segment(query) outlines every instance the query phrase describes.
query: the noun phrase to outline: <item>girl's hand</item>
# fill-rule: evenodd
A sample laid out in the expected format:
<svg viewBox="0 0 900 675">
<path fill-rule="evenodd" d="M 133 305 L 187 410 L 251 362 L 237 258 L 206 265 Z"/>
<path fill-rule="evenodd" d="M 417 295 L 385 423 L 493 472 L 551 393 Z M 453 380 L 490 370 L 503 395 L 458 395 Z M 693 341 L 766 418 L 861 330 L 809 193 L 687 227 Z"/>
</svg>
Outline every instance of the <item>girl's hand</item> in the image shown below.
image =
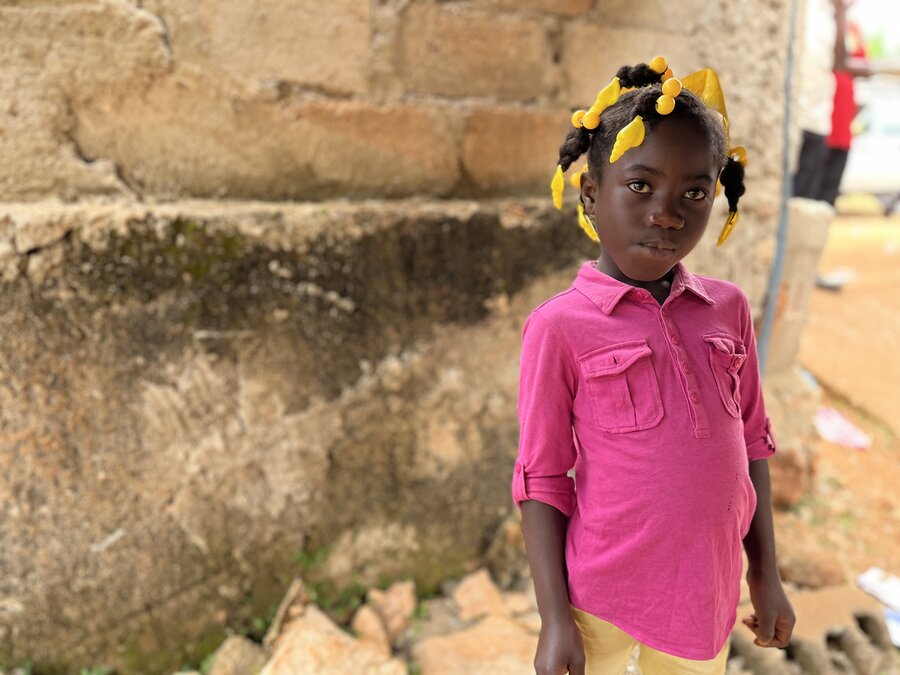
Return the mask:
<svg viewBox="0 0 900 675">
<path fill-rule="evenodd" d="M 763 647 L 785 647 L 789 643 L 795 622 L 795 615 L 792 607 L 784 592 L 781 582 L 776 573 L 769 575 L 754 575 L 749 571 L 747 577 L 751 600 L 755 613 L 743 619 L 743 623 L 757 635 L 753 644 Z"/>
<path fill-rule="evenodd" d="M 536 675 L 562 675 L 568 672 L 571 675 L 584 675 L 585 657 L 581 635 L 573 619 L 570 617 L 542 623 L 539 639 L 534 662 Z"/>
</svg>

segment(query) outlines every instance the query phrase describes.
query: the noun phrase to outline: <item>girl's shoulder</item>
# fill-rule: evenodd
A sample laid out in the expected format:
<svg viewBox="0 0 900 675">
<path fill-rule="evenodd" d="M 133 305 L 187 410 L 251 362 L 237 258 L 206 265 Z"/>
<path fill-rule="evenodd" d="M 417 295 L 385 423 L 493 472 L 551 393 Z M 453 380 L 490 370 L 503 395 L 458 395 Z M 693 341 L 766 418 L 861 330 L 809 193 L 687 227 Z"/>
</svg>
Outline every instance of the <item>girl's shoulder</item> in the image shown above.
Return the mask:
<svg viewBox="0 0 900 675">
<path fill-rule="evenodd" d="M 728 280 L 696 274 L 693 274 L 694 278 L 700 281 L 704 289 L 711 298 L 718 304 L 748 306 L 749 302 L 745 292 L 736 284 Z"/>
<path fill-rule="evenodd" d="M 532 309 L 530 314 L 540 314 L 545 318 L 550 319 L 564 315 L 571 307 L 573 302 L 577 302 L 580 298 L 575 288 L 571 287 L 548 298 Z"/>
</svg>

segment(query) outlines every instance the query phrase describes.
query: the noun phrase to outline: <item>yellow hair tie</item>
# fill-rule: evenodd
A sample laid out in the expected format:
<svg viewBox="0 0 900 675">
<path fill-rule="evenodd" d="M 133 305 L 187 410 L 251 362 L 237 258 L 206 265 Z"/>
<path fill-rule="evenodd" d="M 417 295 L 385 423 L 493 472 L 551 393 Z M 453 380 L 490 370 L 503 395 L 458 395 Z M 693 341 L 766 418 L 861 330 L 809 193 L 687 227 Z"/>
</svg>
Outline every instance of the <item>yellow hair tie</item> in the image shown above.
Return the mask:
<svg viewBox="0 0 900 675">
<path fill-rule="evenodd" d="M 561 165 L 557 165 L 556 171 L 551 182 L 551 189 L 554 206 L 558 209 L 561 209 L 563 193 L 565 182 Z"/>
<path fill-rule="evenodd" d="M 595 129 L 599 126 L 600 118 L 600 114 L 592 108 L 582 117 L 582 124 L 584 128 L 591 130 Z"/>
<path fill-rule="evenodd" d="M 730 210 L 729 215 L 717 241 L 717 246 L 721 246 L 728 239 L 739 219 L 739 212 Z"/>
<path fill-rule="evenodd" d="M 657 56 L 650 61 L 648 65 L 650 69 L 657 73 L 661 75 L 667 70 L 667 63 L 665 58 L 661 56 Z"/>
<path fill-rule="evenodd" d="M 573 113 L 571 120 L 572 124 L 576 129 L 582 127 L 582 120 L 586 113 L 586 110 L 578 110 Z"/>
<path fill-rule="evenodd" d="M 579 204 L 577 208 L 578 212 L 578 222 L 583 231 L 594 241 L 599 243 L 599 237 L 592 223 L 586 216 L 584 210 L 583 205 Z"/>
<path fill-rule="evenodd" d="M 739 163 L 746 168 L 748 162 L 746 149 L 742 146 L 736 146 L 736 147 L 728 149 L 728 156 L 733 159 Z"/>
<path fill-rule="evenodd" d="M 669 95 L 664 94 L 659 96 L 656 102 L 655 109 L 661 115 L 668 115 L 674 110 L 675 104 L 675 99 Z"/>
<path fill-rule="evenodd" d="M 677 97 L 682 92 L 683 88 L 681 81 L 673 77 L 664 81 L 662 85 L 662 94 L 673 97 Z"/>
<path fill-rule="evenodd" d="M 666 70 L 662 73 L 661 80 L 664 82 L 673 77 L 674 77 L 673 72 L 670 68 L 666 68 Z"/>
<path fill-rule="evenodd" d="M 637 114 L 632 121 L 618 132 L 615 143 L 610 155 L 610 163 L 617 161 L 628 149 L 637 147 L 643 142 L 645 134 L 645 129 L 642 117 Z"/>
</svg>

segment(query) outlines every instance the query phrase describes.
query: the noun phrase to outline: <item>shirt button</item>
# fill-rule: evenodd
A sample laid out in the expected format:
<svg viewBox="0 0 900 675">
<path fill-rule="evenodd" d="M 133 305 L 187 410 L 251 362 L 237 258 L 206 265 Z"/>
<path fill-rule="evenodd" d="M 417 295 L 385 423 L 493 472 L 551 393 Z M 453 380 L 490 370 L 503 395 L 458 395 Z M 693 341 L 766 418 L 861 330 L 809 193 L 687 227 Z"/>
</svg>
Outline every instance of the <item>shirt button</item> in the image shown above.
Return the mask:
<svg viewBox="0 0 900 675">
<path fill-rule="evenodd" d="M 680 345 L 680 341 L 678 337 L 677 336 L 673 336 L 672 339 L 673 344 L 677 346 L 678 345 Z"/>
<path fill-rule="evenodd" d="M 683 363 L 682 365 L 682 369 L 685 374 L 688 374 L 690 371 L 689 367 L 687 363 Z"/>
<path fill-rule="evenodd" d="M 693 391 L 690 395 L 690 400 L 695 403 L 699 403 L 699 397 L 697 393 Z"/>
<path fill-rule="evenodd" d="M 732 367 L 737 368 L 741 365 L 742 361 L 743 360 L 739 357 L 735 357 L 732 361 Z"/>
<path fill-rule="evenodd" d="M 517 473 L 521 473 L 522 469 L 521 465 L 520 464 L 516 464 L 515 467 L 515 472 Z"/>
</svg>

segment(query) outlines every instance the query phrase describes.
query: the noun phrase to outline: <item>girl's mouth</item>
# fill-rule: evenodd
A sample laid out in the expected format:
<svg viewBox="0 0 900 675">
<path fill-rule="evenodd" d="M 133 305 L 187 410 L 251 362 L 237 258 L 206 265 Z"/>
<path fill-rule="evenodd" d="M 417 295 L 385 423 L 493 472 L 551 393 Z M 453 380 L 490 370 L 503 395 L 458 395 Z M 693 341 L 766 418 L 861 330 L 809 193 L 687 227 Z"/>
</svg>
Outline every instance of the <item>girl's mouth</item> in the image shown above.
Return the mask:
<svg viewBox="0 0 900 675">
<path fill-rule="evenodd" d="M 674 244 L 669 241 L 656 239 L 658 240 L 650 240 L 638 243 L 638 246 L 648 254 L 654 257 L 663 258 L 670 257 L 675 254 L 676 249 Z"/>
</svg>

